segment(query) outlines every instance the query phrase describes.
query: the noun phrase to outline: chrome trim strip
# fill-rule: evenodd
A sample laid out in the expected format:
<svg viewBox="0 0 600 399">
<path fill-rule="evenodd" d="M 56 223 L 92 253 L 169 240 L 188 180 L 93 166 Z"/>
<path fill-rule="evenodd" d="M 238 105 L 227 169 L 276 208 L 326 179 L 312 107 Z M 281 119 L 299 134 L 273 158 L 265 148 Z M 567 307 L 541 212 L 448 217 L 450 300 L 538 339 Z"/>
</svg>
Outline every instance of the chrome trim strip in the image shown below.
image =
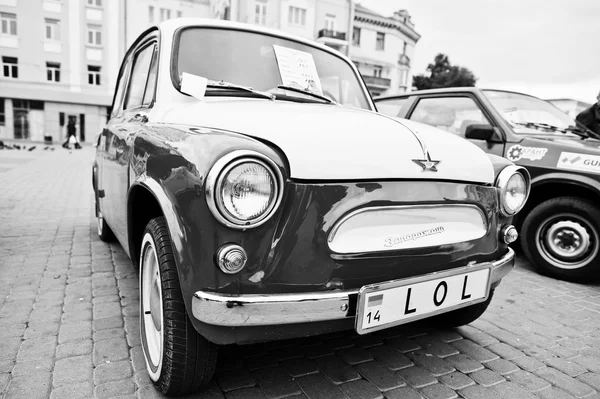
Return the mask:
<svg viewBox="0 0 600 399">
<path fill-rule="evenodd" d="M 328 238 L 328 243 L 331 243 L 334 239 L 336 234 L 341 226 L 350 219 L 361 213 L 375 212 L 378 211 L 413 209 L 423 208 L 428 209 L 459 207 L 464 208 L 473 208 L 479 212 L 485 225 L 485 230 L 487 231 L 489 227 L 488 221 L 484 212 L 478 206 L 471 204 L 427 204 L 423 205 L 405 205 L 381 206 L 361 208 L 348 213 L 336 222 L 330 231 Z"/>
<path fill-rule="evenodd" d="M 268 157 L 258 152 L 251 150 L 235 150 L 218 159 L 211 168 L 205 180 L 205 195 L 208 206 L 214 217 L 221 223 L 228 227 L 243 230 L 260 226 L 270 218 L 278 208 L 282 200 L 283 196 L 284 183 L 282 174 L 275 162 Z M 256 162 L 264 166 L 274 174 L 276 182 L 276 186 L 275 201 L 271 204 L 269 208 L 262 216 L 251 221 L 236 223 L 233 218 L 227 218 L 220 209 L 216 191 L 220 183 L 223 172 L 244 161 L 245 160 Z"/>
<path fill-rule="evenodd" d="M 197 320 L 207 324 L 232 327 L 278 325 L 336 320 L 354 317 L 357 314 L 348 314 L 350 302 L 350 297 L 359 293 L 359 289 L 345 291 L 290 294 L 256 295 L 227 295 L 209 292 L 199 291 L 195 293 L 192 299 L 192 313 Z M 508 274 L 514 265 L 515 252 L 509 247 L 508 252 L 501 258 L 495 261 L 469 265 L 461 268 L 415 277 L 419 279 L 426 280 L 442 276 L 462 273 L 480 268 L 491 267 L 490 284 L 494 283 Z M 383 283 L 379 285 L 405 281 L 395 280 Z"/>
<path fill-rule="evenodd" d="M 496 179 L 495 184 L 498 190 L 498 196 L 499 208 L 502 215 L 506 217 L 514 216 L 520 211 L 521 211 L 527 202 L 531 189 L 531 177 L 528 171 L 523 167 L 516 165 L 508 165 L 498 175 Z M 515 173 L 520 173 L 523 177 L 526 183 L 527 191 L 525 199 L 520 207 L 512 213 L 506 209 L 504 200 L 506 192 L 506 186 L 509 180 Z"/>
</svg>

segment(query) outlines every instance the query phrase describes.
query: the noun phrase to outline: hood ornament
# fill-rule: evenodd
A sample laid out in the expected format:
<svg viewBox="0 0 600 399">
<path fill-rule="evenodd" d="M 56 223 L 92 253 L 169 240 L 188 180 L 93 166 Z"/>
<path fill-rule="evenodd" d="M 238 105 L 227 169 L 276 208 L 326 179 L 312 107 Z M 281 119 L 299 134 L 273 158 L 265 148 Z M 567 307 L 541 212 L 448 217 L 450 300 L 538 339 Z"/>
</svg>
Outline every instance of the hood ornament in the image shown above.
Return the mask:
<svg viewBox="0 0 600 399">
<path fill-rule="evenodd" d="M 432 160 L 428 151 L 425 152 L 426 159 L 412 159 L 412 161 L 423 168 L 423 172 L 428 171 L 435 172 L 439 171 L 438 170 L 436 166 L 442 161 L 436 160 Z"/>
</svg>

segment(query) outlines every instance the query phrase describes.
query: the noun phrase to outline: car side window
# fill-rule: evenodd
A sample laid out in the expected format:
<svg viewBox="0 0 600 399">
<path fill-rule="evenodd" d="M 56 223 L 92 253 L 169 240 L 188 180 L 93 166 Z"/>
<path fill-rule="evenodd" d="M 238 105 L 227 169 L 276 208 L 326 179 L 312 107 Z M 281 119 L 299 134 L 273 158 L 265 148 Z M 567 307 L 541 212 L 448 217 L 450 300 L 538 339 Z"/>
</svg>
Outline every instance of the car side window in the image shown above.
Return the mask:
<svg viewBox="0 0 600 399">
<path fill-rule="evenodd" d="M 123 68 L 123 72 L 119 77 L 116 89 L 116 93 L 114 97 L 114 101 L 111 108 L 111 113 L 110 118 L 115 117 L 120 111 L 124 93 L 126 88 L 127 78 L 129 72 L 130 64 L 129 60 L 127 60 Z"/>
<path fill-rule="evenodd" d="M 399 98 L 395 99 L 390 99 L 386 100 L 376 101 L 377 110 L 381 113 L 388 116 L 394 117 L 398 117 L 403 106 L 407 102 L 408 98 Z"/>
<path fill-rule="evenodd" d="M 420 99 L 417 104 L 409 119 L 430 125 L 463 137 L 468 126 L 474 124 L 485 124 L 490 125 L 490 122 L 472 98 L 464 96 L 457 96 L 455 97 L 446 97 L 424 98 Z"/>
<path fill-rule="evenodd" d="M 157 79 L 158 63 L 158 59 L 157 55 L 156 46 L 153 46 L 153 53 L 149 72 L 144 95 L 143 100 L 143 105 L 150 105 L 154 99 L 154 95 Z"/>
<path fill-rule="evenodd" d="M 133 62 L 133 67 L 128 89 L 126 100 L 124 105 L 124 109 L 130 109 L 140 107 L 144 104 L 146 84 L 148 80 L 151 61 L 154 53 L 155 44 L 154 43 L 139 51 L 135 56 Z"/>
</svg>

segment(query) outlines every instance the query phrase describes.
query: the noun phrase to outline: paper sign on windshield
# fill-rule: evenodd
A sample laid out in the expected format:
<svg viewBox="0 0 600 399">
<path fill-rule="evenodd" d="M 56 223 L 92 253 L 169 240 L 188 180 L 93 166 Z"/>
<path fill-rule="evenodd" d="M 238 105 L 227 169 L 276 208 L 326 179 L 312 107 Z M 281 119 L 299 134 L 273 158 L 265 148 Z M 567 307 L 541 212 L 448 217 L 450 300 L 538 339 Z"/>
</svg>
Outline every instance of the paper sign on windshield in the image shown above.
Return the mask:
<svg viewBox="0 0 600 399">
<path fill-rule="evenodd" d="M 194 97 L 201 100 L 203 99 L 205 94 L 208 82 L 206 78 L 192 74 L 187 73 L 183 71 L 181 79 L 181 91 Z"/>
<path fill-rule="evenodd" d="M 274 50 L 278 65 L 279 70 L 283 85 L 288 85 L 293 86 L 298 85 L 302 88 L 309 88 L 321 94 L 322 94 L 322 89 L 320 80 L 318 76 L 314 59 L 310 53 L 276 45 L 273 45 Z"/>
</svg>

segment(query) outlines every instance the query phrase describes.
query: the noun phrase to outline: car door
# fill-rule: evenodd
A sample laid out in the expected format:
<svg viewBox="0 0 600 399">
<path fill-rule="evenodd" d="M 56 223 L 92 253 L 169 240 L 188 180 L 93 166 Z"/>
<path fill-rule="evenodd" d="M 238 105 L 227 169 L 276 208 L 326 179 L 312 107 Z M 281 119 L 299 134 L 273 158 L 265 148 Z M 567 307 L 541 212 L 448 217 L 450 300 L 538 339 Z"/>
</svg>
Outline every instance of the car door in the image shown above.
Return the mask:
<svg viewBox="0 0 600 399">
<path fill-rule="evenodd" d="M 496 137 L 502 137 L 500 130 L 491 122 L 491 118 L 483 108 L 473 96 L 466 94 L 453 94 L 441 96 L 427 96 L 419 97 L 416 103 L 408 113 L 406 118 L 412 120 L 430 125 L 465 138 L 466 128 L 471 125 L 485 125 L 494 127 L 496 131 Z M 503 156 L 505 143 L 503 139 L 489 140 L 467 139 L 471 142 L 479 147 L 486 152 L 501 156 Z"/>
<path fill-rule="evenodd" d="M 154 98 L 157 70 L 157 41 L 156 37 L 151 37 L 141 43 L 131 55 L 131 71 L 124 94 L 121 110 L 108 126 L 107 151 L 105 170 L 110 170 L 110 180 L 105 180 L 105 197 L 109 204 L 110 213 L 107 218 L 108 223 L 123 247 L 128 251 L 127 230 L 127 196 L 130 185 L 130 164 L 133 141 L 138 133 L 143 130 L 148 120 L 148 114 Z"/>
</svg>

